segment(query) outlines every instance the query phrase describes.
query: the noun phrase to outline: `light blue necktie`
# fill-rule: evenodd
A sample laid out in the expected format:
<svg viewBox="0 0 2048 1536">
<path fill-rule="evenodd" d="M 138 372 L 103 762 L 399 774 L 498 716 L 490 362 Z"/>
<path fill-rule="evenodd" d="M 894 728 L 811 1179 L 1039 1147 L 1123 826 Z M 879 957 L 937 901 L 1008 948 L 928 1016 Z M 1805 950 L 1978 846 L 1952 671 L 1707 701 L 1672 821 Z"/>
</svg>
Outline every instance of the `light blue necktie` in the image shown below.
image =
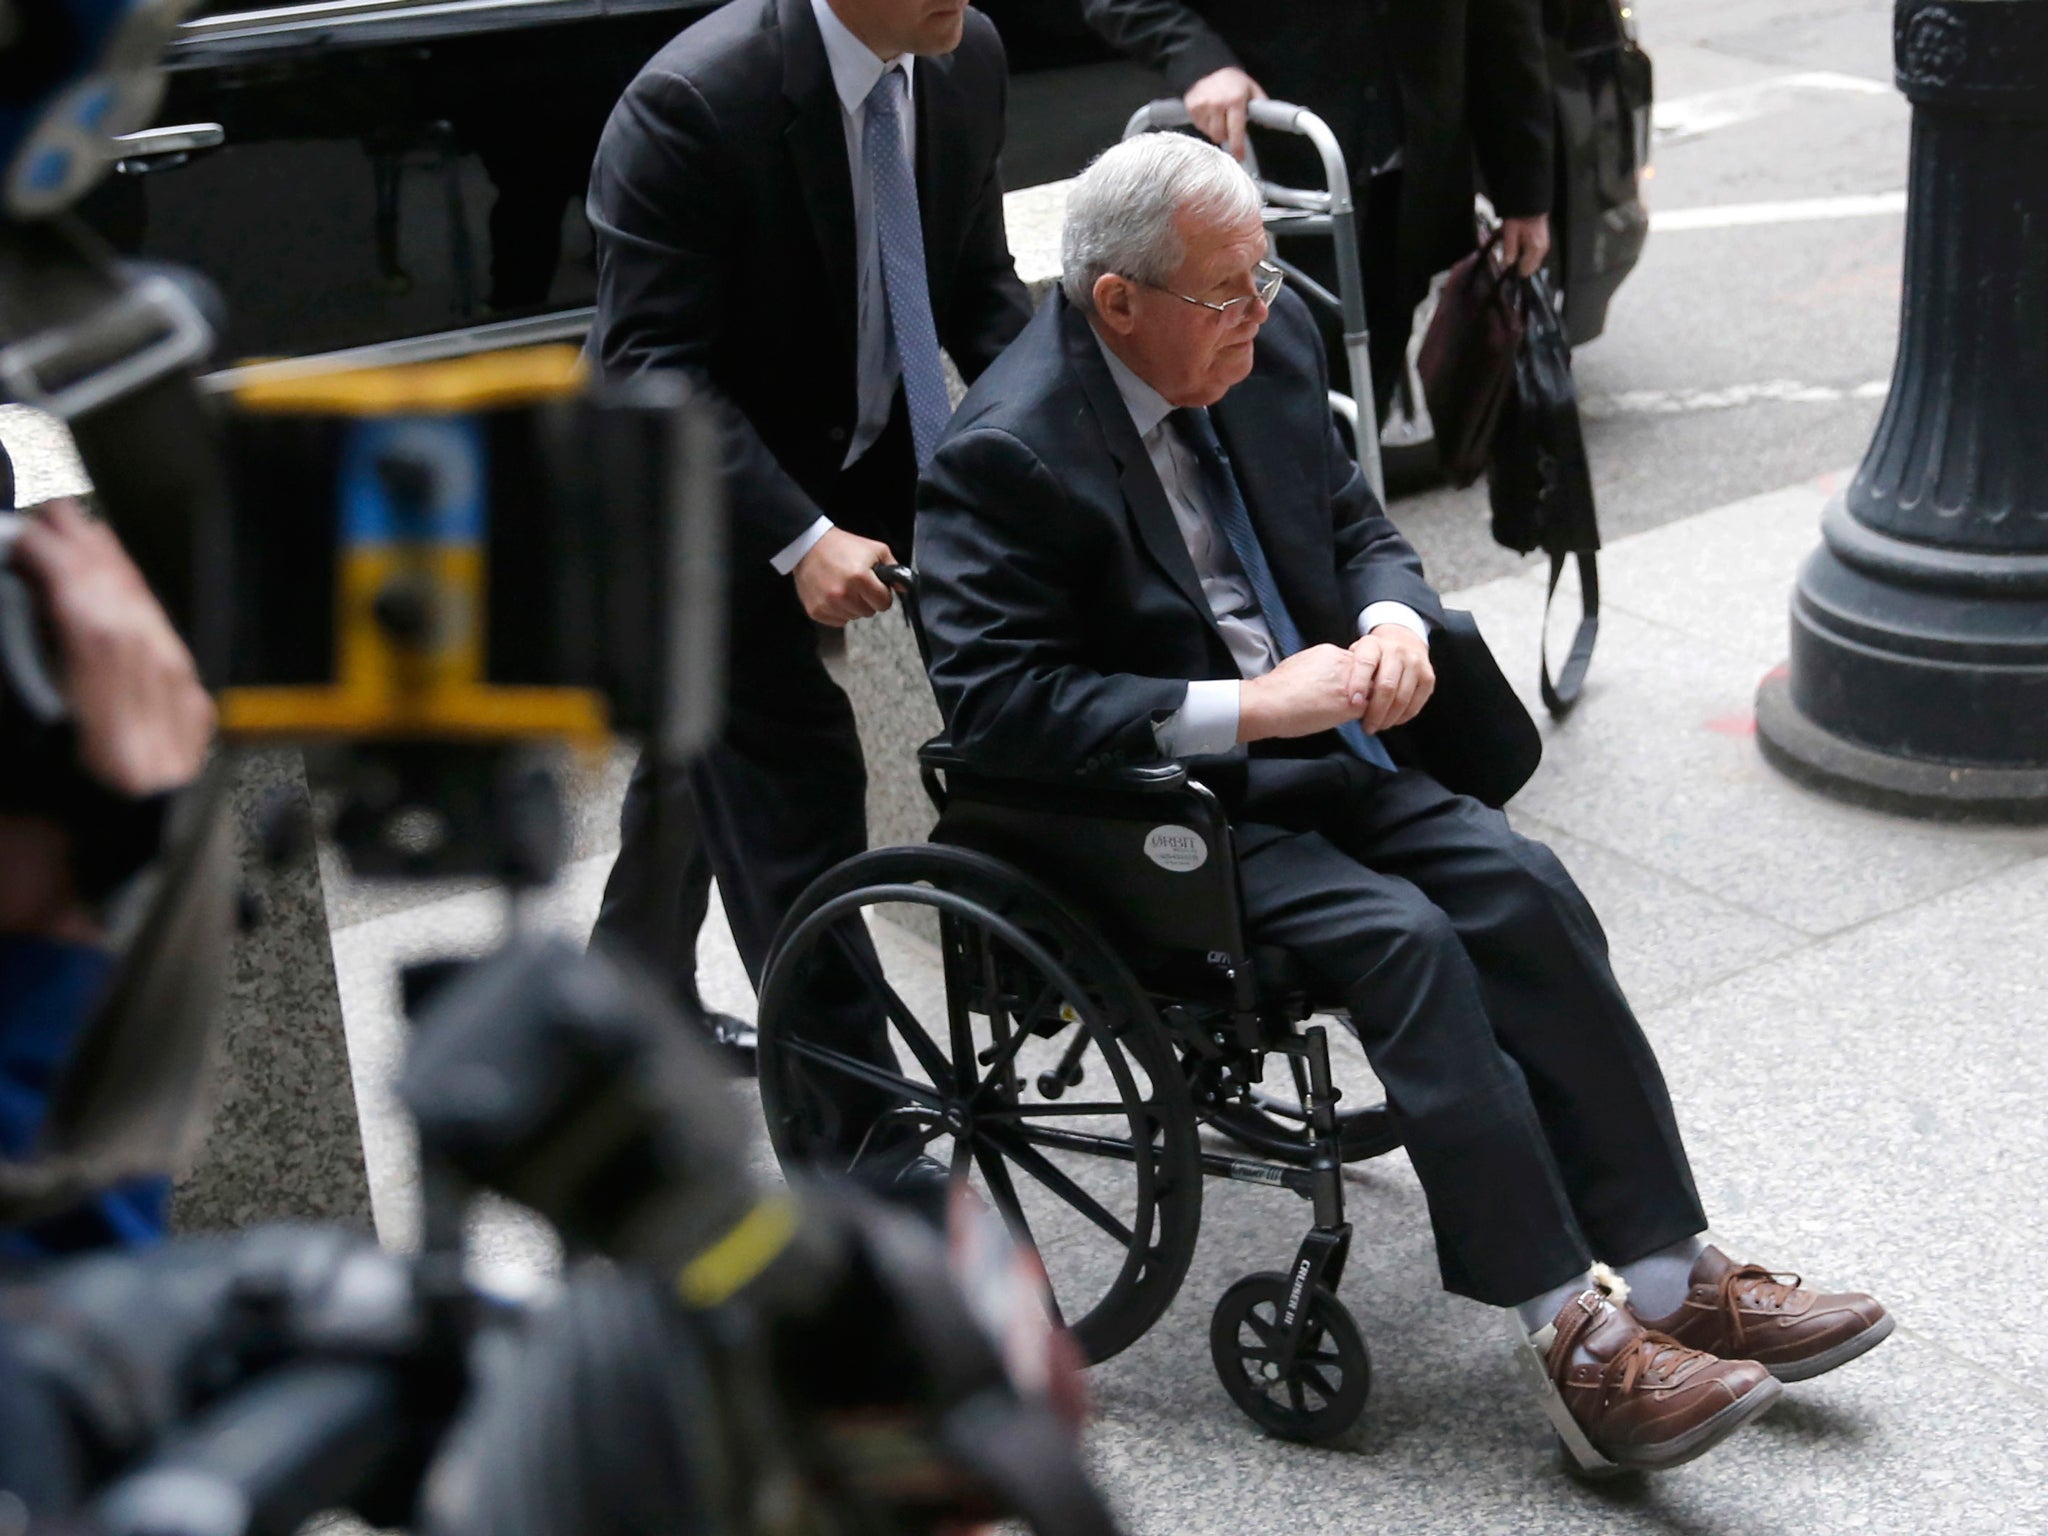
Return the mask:
<svg viewBox="0 0 2048 1536">
<path fill-rule="evenodd" d="M 862 147 L 874 194 L 874 212 L 889 317 L 906 393 L 915 458 L 921 470 L 929 461 L 951 413 L 930 302 L 917 192 L 903 129 L 907 82 L 903 69 L 887 68 L 867 97 Z"/>
<path fill-rule="evenodd" d="M 1283 601 L 1228 460 L 1205 408 L 1193 407 L 1174 412 L 1211 488 L 1211 509 L 1249 583 L 1262 614 L 1284 658 L 1303 650 L 1302 638 Z M 1354 720 L 1336 727 L 1340 739 L 1358 758 L 1391 771 L 1395 766 L 1384 745 Z"/>
</svg>

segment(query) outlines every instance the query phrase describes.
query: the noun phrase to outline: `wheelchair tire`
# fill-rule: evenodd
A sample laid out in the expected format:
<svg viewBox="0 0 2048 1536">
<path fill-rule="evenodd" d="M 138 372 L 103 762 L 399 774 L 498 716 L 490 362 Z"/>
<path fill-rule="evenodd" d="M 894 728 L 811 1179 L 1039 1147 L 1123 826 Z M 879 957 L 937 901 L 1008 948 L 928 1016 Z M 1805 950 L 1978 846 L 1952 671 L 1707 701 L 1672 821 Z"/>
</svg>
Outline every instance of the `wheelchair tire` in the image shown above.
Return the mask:
<svg viewBox="0 0 2048 1536">
<path fill-rule="evenodd" d="M 971 1180 L 1044 1262 L 1055 1306 L 1090 1364 L 1111 1357 L 1141 1337 L 1173 1302 L 1195 1250 L 1203 1185 L 1197 1120 L 1178 1058 L 1150 1000 L 1112 950 L 1053 894 L 999 859 L 937 844 L 872 850 L 829 870 L 802 895 L 778 934 L 762 979 L 758 1014 L 760 1091 L 771 1140 L 785 1166 L 834 1166 L 873 1178 L 925 1155 L 945 1164 L 953 1182 Z M 879 1066 L 880 1051 L 858 1058 L 808 1037 L 823 998 L 859 1028 L 876 1028 L 894 1064 Z M 845 1107 L 865 1094 L 874 1126 L 851 1147 Z M 1065 1068 L 1065 1086 L 1050 1096 L 1037 1085 Z M 869 916 L 904 918 L 877 928 Z"/>
<path fill-rule="evenodd" d="M 1299 1442 L 1324 1442 L 1345 1433 L 1362 1415 L 1371 1387 L 1371 1360 L 1360 1331 L 1342 1302 L 1324 1286 L 1313 1287 L 1307 1299 L 1309 1315 L 1292 1370 L 1284 1370 L 1272 1357 L 1279 1347 L 1280 1319 L 1286 1308 L 1291 1278 L 1279 1272 L 1260 1272 L 1239 1280 L 1224 1293 L 1211 1318 L 1210 1341 L 1213 1364 L 1228 1395 L 1260 1427 L 1276 1437 Z"/>
</svg>

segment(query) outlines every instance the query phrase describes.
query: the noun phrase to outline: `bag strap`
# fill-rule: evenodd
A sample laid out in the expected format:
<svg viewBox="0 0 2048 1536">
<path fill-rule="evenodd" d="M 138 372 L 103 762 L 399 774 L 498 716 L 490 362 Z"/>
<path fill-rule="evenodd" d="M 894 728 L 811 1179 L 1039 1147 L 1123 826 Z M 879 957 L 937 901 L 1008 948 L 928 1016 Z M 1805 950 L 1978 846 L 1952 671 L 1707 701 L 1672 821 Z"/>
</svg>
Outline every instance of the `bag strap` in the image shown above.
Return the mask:
<svg viewBox="0 0 2048 1536">
<path fill-rule="evenodd" d="M 1597 637 L 1599 608 L 1597 553 L 1591 549 L 1572 552 L 1552 552 L 1540 647 L 1540 695 L 1552 719 L 1563 720 L 1580 698 Z M 1582 612 L 1568 655 L 1558 677 L 1553 681 L 1548 658 L 1548 626 L 1550 610 L 1568 553 L 1575 555 L 1580 576 Z"/>
</svg>

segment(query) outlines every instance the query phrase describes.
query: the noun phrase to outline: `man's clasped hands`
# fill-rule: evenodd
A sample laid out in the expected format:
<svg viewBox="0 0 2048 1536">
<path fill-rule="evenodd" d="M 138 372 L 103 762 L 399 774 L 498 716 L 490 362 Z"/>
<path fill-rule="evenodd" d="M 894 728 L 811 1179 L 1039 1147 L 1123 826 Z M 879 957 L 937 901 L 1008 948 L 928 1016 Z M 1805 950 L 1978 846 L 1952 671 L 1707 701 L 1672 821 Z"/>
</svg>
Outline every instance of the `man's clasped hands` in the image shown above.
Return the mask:
<svg viewBox="0 0 2048 1536">
<path fill-rule="evenodd" d="M 1386 623 L 1345 647 L 1326 643 L 1304 648 L 1261 676 L 1244 681 L 1240 697 L 1238 741 L 1245 743 L 1271 738 L 1308 736 L 1356 720 L 1371 734 L 1411 721 L 1427 702 L 1436 683 L 1427 641 L 1405 625 Z"/>
</svg>

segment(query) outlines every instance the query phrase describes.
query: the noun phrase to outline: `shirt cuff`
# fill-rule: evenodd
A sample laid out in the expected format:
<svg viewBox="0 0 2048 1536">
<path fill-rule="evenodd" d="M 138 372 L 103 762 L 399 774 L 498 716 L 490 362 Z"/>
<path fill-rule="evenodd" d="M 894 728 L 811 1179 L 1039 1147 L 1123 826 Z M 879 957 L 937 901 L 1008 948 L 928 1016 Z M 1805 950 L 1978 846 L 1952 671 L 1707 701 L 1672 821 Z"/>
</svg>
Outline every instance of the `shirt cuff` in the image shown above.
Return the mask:
<svg viewBox="0 0 2048 1536">
<path fill-rule="evenodd" d="M 1368 604 L 1361 612 L 1358 619 L 1358 632 L 1363 637 L 1381 624 L 1394 624 L 1409 629 L 1427 643 L 1431 637 L 1428 622 L 1408 605 L 1393 600 L 1382 600 Z"/>
<path fill-rule="evenodd" d="M 1237 745 L 1241 684 L 1238 679 L 1191 680 L 1182 707 L 1153 728 L 1161 754 L 1174 758 L 1229 753 Z"/>
<path fill-rule="evenodd" d="M 834 525 L 828 517 L 820 515 L 806 530 L 773 557 L 771 563 L 777 574 L 788 576 L 800 562 Z"/>
</svg>

